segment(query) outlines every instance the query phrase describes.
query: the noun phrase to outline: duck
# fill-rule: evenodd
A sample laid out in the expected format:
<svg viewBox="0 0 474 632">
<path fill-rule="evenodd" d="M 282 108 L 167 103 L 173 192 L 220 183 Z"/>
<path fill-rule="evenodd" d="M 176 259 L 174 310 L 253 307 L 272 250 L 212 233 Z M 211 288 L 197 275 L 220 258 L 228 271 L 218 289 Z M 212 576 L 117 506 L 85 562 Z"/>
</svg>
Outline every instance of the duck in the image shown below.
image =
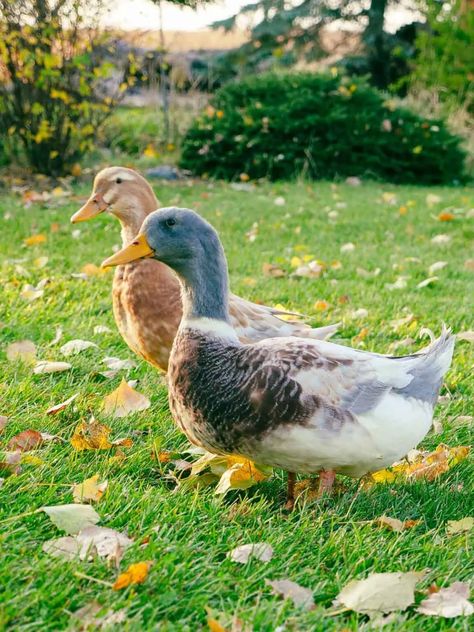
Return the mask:
<svg viewBox="0 0 474 632">
<path fill-rule="evenodd" d="M 103 267 L 127 264 L 143 257 L 156 259 L 173 269 L 182 287 L 183 316 L 171 350 L 168 373 L 169 405 L 175 422 L 192 443 L 216 454 L 236 454 L 258 463 L 288 471 L 287 509 L 294 506 L 295 473 L 319 474 L 320 493 L 330 492 L 337 473 L 356 478 L 391 465 L 404 456 L 424 438 L 432 425 L 433 413 L 443 379 L 452 362 L 454 337 L 444 325 L 440 336 L 419 352 L 408 356 L 394 357 L 356 349 L 327 341 L 293 336 L 270 338 L 243 345 L 233 325 L 229 305 L 230 300 L 227 264 L 222 245 L 215 229 L 191 209 L 169 207 L 155 211 L 148 216 L 131 244 L 103 262 Z"/>
<path fill-rule="evenodd" d="M 121 336 L 132 351 L 163 371 L 167 371 L 171 347 L 182 316 L 181 294 L 179 281 L 171 269 L 159 261 L 152 259 L 143 259 L 117 267 L 113 278 L 112 297 L 114 318 Z M 113 214 L 121 224 L 122 247 L 131 243 L 147 216 L 160 206 L 152 188 L 145 178 L 132 169 L 114 166 L 103 169 L 95 177 L 92 194 L 88 200 L 71 218 L 72 224 L 92 219 L 102 213 Z M 323 339 L 331 336 L 338 328 L 338 324 L 315 328 L 297 320 L 298 314 L 254 303 L 232 293 L 229 302 L 229 311 L 232 323 L 242 343 L 250 343 L 270 337 L 293 336 Z M 280 317 L 293 317 L 288 321 Z"/>
</svg>

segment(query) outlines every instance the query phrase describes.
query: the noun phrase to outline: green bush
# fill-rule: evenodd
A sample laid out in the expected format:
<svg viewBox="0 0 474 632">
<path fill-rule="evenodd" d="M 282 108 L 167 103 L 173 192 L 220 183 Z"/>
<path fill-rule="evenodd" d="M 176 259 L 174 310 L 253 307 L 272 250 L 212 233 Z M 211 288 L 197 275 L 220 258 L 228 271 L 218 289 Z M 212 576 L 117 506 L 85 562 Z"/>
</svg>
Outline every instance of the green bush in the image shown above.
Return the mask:
<svg viewBox="0 0 474 632">
<path fill-rule="evenodd" d="M 136 108 L 122 107 L 117 109 L 106 123 L 103 130 L 103 144 L 107 147 L 113 150 L 118 150 L 129 155 L 134 156 L 143 154 L 148 147 L 158 145 L 163 131 L 163 125 L 156 107 L 149 109 L 143 108 Z"/>
<path fill-rule="evenodd" d="M 362 80 L 329 75 L 303 73 L 297 74 L 262 75 L 226 86 L 217 93 L 204 113 L 194 121 L 183 142 L 180 165 L 198 174 L 227 179 L 267 177 L 271 179 L 289 179 L 301 174 L 316 179 L 361 175 L 380 178 L 394 182 L 432 183 L 451 182 L 462 178 L 464 154 L 460 146 L 460 139 L 448 132 L 442 121 L 425 120 L 409 110 L 398 108 Z"/>
</svg>

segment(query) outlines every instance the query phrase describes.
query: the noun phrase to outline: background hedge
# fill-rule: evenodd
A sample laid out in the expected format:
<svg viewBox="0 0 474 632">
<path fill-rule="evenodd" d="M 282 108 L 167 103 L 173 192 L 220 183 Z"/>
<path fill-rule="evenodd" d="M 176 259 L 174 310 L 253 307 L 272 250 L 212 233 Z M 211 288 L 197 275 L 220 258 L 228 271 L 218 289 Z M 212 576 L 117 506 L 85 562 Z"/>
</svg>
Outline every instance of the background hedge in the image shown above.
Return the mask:
<svg viewBox="0 0 474 632">
<path fill-rule="evenodd" d="M 400 108 L 360 79 L 318 74 L 267 74 L 230 84 L 219 90 L 203 114 L 194 121 L 183 140 L 181 166 L 198 174 L 227 179 L 250 178 L 290 179 L 301 174 L 314 179 L 354 176 L 378 177 L 393 182 L 418 183 L 448 183 L 462 179 L 464 155 L 459 138 L 448 131 L 441 120 L 425 120 L 409 110 Z"/>
</svg>

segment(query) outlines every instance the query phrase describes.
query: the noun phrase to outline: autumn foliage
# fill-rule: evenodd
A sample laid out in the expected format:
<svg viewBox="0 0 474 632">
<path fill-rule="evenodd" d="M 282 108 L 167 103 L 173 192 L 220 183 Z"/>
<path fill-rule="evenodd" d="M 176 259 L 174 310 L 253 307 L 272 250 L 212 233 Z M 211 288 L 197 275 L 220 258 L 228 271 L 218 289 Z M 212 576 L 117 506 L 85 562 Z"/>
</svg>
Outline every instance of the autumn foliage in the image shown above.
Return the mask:
<svg viewBox="0 0 474 632">
<path fill-rule="evenodd" d="M 111 112 L 120 94 L 127 86 L 133 70 L 133 63 L 129 58 L 122 69 L 111 63 L 113 49 L 106 33 L 98 33 L 90 16 L 98 15 L 103 0 L 90 0 L 86 2 L 65 2 L 61 0 L 30 0 L 26 2 L 2 0 L 0 4 L 0 130 L 5 134 L 1 142 L 10 155 L 20 152 L 33 170 L 52 175 L 58 175 L 68 172 L 81 155 L 93 145 L 97 130 Z"/>
</svg>

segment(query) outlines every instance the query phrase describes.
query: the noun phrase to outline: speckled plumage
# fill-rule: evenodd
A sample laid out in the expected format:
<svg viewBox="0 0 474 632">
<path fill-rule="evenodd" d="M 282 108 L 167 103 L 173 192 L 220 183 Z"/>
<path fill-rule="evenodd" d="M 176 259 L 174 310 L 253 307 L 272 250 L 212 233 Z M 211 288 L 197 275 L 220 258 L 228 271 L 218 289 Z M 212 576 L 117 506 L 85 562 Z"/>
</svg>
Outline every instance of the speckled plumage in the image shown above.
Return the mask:
<svg viewBox="0 0 474 632">
<path fill-rule="evenodd" d="M 180 284 L 176 276 L 169 267 L 154 259 L 143 259 L 117 268 L 113 279 L 113 311 L 117 326 L 124 340 L 133 351 L 155 366 L 167 371 L 170 350 L 182 316 Z M 159 207 L 159 203 L 152 189 L 144 178 L 134 171 L 120 167 L 113 167 L 102 170 L 96 177 L 91 201 L 98 194 L 107 204 L 106 210 L 118 218 L 122 227 L 122 246 L 128 245 L 138 233 L 145 218 Z M 291 336 L 326 338 L 336 330 L 337 326 L 312 328 L 303 323 L 285 321 L 277 317 L 285 312 L 263 305 L 259 305 L 231 294 L 229 309 L 233 325 L 243 343 L 250 343 L 270 337 Z M 119 184 L 114 183 L 118 177 L 123 181 Z"/>
</svg>

